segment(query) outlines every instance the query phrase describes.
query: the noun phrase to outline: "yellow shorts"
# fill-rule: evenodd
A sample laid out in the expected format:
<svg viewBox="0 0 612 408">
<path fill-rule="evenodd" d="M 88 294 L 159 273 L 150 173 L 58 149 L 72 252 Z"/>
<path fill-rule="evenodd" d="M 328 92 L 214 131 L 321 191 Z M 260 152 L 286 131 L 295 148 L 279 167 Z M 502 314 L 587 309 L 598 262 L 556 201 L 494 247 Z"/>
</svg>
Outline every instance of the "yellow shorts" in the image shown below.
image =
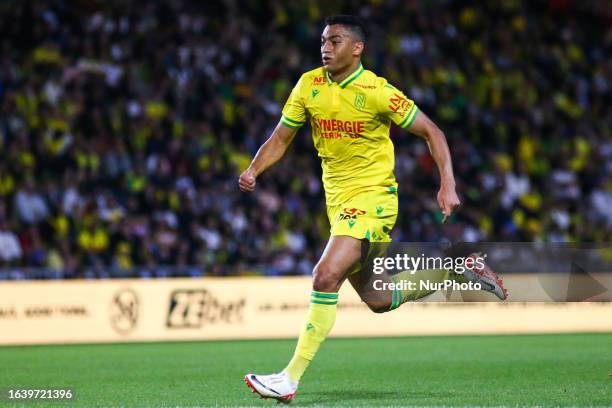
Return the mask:
<svg viewBox="0 0 612 408">
<path fill-rule="evenodd" d="M 371 242 L 391 242 L 390 234 L 396 222 L 398 211 L 398 198 L 396 189 L 391 187 L 380 191 L 368 191 L 359 193 L 341 205 L 327 206 L 327 212 L 331 227 L 331 236 L 344 235 L 360 239 L 365 239 Z"/>
</svg>

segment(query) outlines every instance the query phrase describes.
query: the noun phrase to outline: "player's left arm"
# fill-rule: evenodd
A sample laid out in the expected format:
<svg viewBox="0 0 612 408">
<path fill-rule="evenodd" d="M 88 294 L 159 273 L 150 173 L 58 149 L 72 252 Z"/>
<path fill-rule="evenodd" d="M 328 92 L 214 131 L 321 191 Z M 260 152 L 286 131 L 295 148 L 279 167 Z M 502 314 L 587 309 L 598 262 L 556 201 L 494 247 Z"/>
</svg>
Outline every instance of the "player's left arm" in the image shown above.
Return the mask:
<svg viewBox="0 0 612 408">
<path fill-rule="evenodd" d="M 435 161 L 440 175 L 440 189 L 437 195 L 438 203 L 444 215 L 443 222 L 446 222 L 454 210 L 458 208 L 460 204 L 459 198 L 456 192 L 456 185 L 454 177 L 450 152 L 446 138 L 441 129 L 422 111 L 418 110 L 414 119 L 411 124 L 407 127 L 408 131 L 425 139 L 429 147 L 431 154 Z"/>
</svg>

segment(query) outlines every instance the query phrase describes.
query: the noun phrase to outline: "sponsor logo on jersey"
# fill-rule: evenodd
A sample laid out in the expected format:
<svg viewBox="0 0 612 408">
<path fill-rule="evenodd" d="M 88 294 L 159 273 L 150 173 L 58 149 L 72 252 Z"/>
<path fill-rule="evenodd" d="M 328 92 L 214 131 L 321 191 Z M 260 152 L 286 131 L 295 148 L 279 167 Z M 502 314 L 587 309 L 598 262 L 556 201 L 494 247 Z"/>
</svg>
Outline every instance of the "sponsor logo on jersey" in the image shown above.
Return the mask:
<svg viewBox="0 0 612 408">
<path fill-rule="evenodd" d="M 398 113 L 402 116 L 404 116 L 410 107 L 410 102 L 404 97 L 398 93 L 394 93 L 392 97 L 389 100 L 390 105 L 387 107 L 394 112 Z"/>
<path fill-rule="evenodd" d="M 358 216 L 365 215 L 366 211 L 355 208 L 343 208 L 341 213 L 339 214 L 338 219 L 339 220 L 355 220 Z"/>
<path fill-rule="evenodd" d="M 355 83 L 353 83 L 354 86 L 359 87 L 365 89 L 374 89 L 377 87 L 374 85 L 367 85 Z"/>
<path fill-rule="evenodd" d="M 316 118 L 314 119 L 319 135 L 323 138 L 340 138 L 344 137 L 355 138 L 360 138 L 365 130 L 365 121 L 347 121 L 335 119 Z"/>
<path fill-rule="evenodd" d="M 326 79 L 323 75 L 323 77 L 315 77 L 314 76 L 312 85 L 317 86 L 318 86 L 322 85 L 326 83 Z"/>
</svg>

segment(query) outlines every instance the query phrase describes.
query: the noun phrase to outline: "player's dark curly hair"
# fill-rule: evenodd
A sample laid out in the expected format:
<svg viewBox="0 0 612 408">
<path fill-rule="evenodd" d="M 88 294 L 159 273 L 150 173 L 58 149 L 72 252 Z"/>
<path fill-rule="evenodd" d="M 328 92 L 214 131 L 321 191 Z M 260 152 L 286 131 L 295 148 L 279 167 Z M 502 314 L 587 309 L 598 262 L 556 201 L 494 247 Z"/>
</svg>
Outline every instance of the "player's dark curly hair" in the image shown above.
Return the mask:
<svg viewBox="0 0 612 408">
<path fill-rule="evenodd" d="M 364 21 L 360 18 L 356 16 L 350 15 L 333 15 L 325 19 L 325 24 L 330 26 L 338 24 L 346 26 L 349 31 L 354 35 L 356 40 L 365 43 L 367 35 L 367 33 Z"/>
</svg>

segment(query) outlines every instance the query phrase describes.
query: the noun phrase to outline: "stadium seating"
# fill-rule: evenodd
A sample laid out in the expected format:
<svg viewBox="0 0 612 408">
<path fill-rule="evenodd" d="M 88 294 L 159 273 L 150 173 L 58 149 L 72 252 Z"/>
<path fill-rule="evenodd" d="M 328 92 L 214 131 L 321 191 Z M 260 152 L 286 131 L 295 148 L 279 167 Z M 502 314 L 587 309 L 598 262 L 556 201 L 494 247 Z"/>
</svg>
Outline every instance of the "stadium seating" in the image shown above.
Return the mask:
<svg viewBox="0 0 612 408">
<path fill-rule="evenodd" d="M 603 3 L 553 1 L 450 3 L 373 1 L 354 11 L 347 2 L 287 2 L 285 9 L 264 1 L 241 1 L 239 13 L 228 2 L 102 3 L 50 1 L 2 2 L 0 12 L 0 279 L 188 276 L 253 274 L 274 275 L 309 274 L 328 234 L 319 163 L 307 129 L 301 129 L 287 158 L 258 181 L 258 191 L 251 196 L 239 192 L 236 178 L 276 124 L 283 104 L 300 73 L 319 65 L 319 39 L 323 16 L 340 11 L 361 14 L 370 26 L 363 66 L 383 75 L 412 98 L 447 133 L 464 208 L 446 226 L 441 225 L 435 198 L 438 174 L 422 140 L 393 129 L 401 210 L 393 239 L 409 241 L 495 241 L 610 242 L 612 238 L 612 110 L 609 52 L 612 40 L 603 29 L 612 19 Z"/>
</svg>

